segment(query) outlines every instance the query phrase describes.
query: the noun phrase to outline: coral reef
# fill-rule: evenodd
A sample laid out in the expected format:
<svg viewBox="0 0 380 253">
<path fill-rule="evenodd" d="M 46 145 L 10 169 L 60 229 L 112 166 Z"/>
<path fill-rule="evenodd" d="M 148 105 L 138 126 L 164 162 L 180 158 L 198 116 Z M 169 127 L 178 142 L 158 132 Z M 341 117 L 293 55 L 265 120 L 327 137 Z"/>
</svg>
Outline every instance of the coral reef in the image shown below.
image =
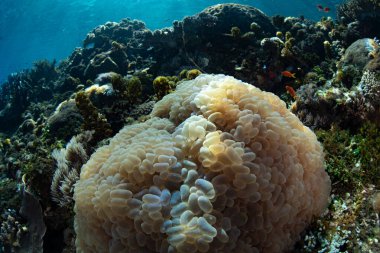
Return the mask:
<svg viewBox="0 0 380 253">
<path fill-rule="evenodd" d="M 291 249 L 299 235 L 313 216 L 321 214 L 327 205 L 330 188 L 330 180 L 324 170 L 322 149 L 314 134 L 286 109 L 285 105 L 277 96 L 262 91 L 248 84 L 224 75 L 201 75 L 195 79 L 179 84 L 175 92 L 168 95 L 156 104 L 151 115 L 153 118 L 143 123 L 127 126 L 111 139 L 110 144 L 100 147 L 83 167 L 80 178 L 75 187 L 75 228 L 77 235 L 76 243 L 78 252 L 116 252 L 123 250 L 131 252 L 208 252 L 213 249 L 223 252 L 280 252 Z"/>
<path fill-rule="evenodd" d="M 359 192 L 365 185 L 380 185 L 380 173 L 378 164 L 380 163 L 379 148 L 378 144 L 380 143 L 379 132 L 379 128 L 372 124 L 366 124 L 359 129 L 358 133 L 354 134 L 350 133 L 350 131 L 340 129 L 336 126 L 329 130 L 317 130 L 317 136 L 322 143 L 326 151 L 327 172 L 335 183 L 340 185 L 337 189 L 343 191 L 348 190 L 352 188 Z"/>
<path fill-rule="evenodd" d="M 98 225 L 85 236 L 105 235 L 96 239 L 99 243 L 113 236 L 112 244 L 100 245 L 118 251 L 120 243 L 133 245 L 133 252 L 142 252 L 172 249 L 180 252 L 186 246 L 208 252 L 215 248 L 222 252 L 269 252 L 277 246 L 264 241 L 281 242 L 279 246 L 288 249 L 299 238 L 292 252 L 379 252 L 379 187 L 380 63 L 378 0 L 348 0 L 338 7 L 338 20 L 325 16 L 316 22 L 300 17 L 267 16 L 256 8 L 235 4 L 222 4 L 209 7 L 197 14 L 174 22 L 172 27 L 151 31 L 140 21 L 127 19 L 98 26 L 86 35 L 82 48 L 75 49 L 69 58 L 60 63 L 44 61 L 36 62 L 32 68 L 10 75 L 0 89 L 0 252 L 38 251 L 43 246 L 45 252 L 76 252 L 72 190 L 83 165 L 97 147 L 102 147 L 83 168 L 83 176 L 100 169 L 98 195 L 84 203 L 101 209 L 98 213 L 85 213 L 86 218 Z M 277 188 L 283 178 L 278 173 L 287 163 L 277 165 L 277 157 L 284 152 L 283 141 L 301 129 L 293 124 L 285 136 L 278 126 L 286 122 L 278 114 L 269 116 L 265 113 L 271 107 L 283 113 L 285 104 L 267 107 L 256 101 L 240 99 L 242 94 L 233 89 L 221 99 L 209 105 L 210 97 L 222 94 L 215 79 L 201 89 L 196 85 L 180 90 L 192 82 L 200 84 L 207 78 L 200 73 L 220 73 L 233 76 L 279 96 L 303 123 L 315 131 L 324 148 L 326 168 L 332 179 L 332 201 L 324 216 L 316 219 L 306 228 L 311 219 L 311 214 L 290 215 L 288 222 L 305 221 L 293 232 L 293 224 L 277 229 L 286 218 L 273 218 L 282 210 L 298 210 L 312 195 L 310 186 L 297 201 L 301 204 L 294 209 L 291 196 L 300 196 L 291 179 L 293 174 L 285 174 L 285 187 Z M 19 209 L 27 197 L 35 204 L 32 209 L 35 219 Z M 251 175 L 244 178 L 233 173 L 240 168 L 239 154 L 243 164 L 248 163 Z M 108 157 L 91 167 L 101 150 L 121 150 Z M 232 155 L 232 148 L 238 154 L 233 162 L 221 155 L 209 155 L 222 149 Z M 124 208 L 118 207 L 124 194 L 130 195 L 125 189 L 134 194 Z M 250 131 L 247 122 L 251 119 L 263 127 Z M 96 132 L 90 141 L 82 141 L 88 129 Z M 251 144 L 247 138 L 252 133 L 261 144 Z M 165 156 L 161 148 L 173 148 L 169 158 Z M 260 123 L 246 111 L 260 114 Z M 259 194 L 243 199 L 252 192 L 260 193 L 260 199 L 253 203 Z M 130 124 L 120 132 L 108 145 L 108 138 Z M 274 103 L 280 100 L 260 91 Z M 277 231 L 292 234 L 284 240 Z M 279 135 L 283 138 L 275 143 L 269 141 Z M 171 94 L 177 88 L 186 95 Z M 112 194 L 113 202 L 101 202 Z M 298 148 L 293 157 L 303 157 Z M 278 210 L 271 202 L 277 196 Z M 155 163 L 152 174 L 145 170 Z M 300 178 L 297 182 L 309 182 L 310 178 Z M 224 112 L 224 118 L 211 112 Z M 176 170 L 179 164 L 188 171 Z M 77 232 L 84 228 L 77 222 Z M 159 238 L 163 239 L 161 244 L 154 244 Z M 80 232 L 78 242 L 84 238 Z M 84 190 L 95 192 L 93 187 Z M 303 128 L 313 140 L 313 135 Z M 268 152 L 276 147 L 278 152 Z M 303 227 L 305 232 L 298 236 Z"/>
<path fill-rule="evenodd" d="M 301 77 L 313 66 L 326 59 L 330 59 L 340 56 L 341 48 L 337 35 L 331 38 L 330 33 L 339 34 L 332 20 L 327 18 L 316 24 L 303 18 L 284 18 L 273 21 L 259 10 L 249 6 L 234 4 L 221 4 L 207 8 L 199 14 L 174 22 L 172 29 L 166 28 L 154 31 L 147 30 L 143 22 L 128 19 L 124 19 L 119 23 L 109 22 L 96 28 L 86 36 L 83 48 L 77 49 L 66 62 L 65 69 L 71 76 L 80 80 L 84 84 L 88 79 L 94 80 L 96 76 L 105 72 L 113 71 L 122 75 L 131 74 L 141 71 L 147 71 L 154 76 L 173 76 L 177 74 L 178 69 L 189 68 L 195 68 L 204 73 L 222 73 L 232 75 L 242 80 L 255 84 L 262 89 L 276 91 L 282 88 L 281 72 L 285 69 L 293 69 L 298 71 L 297 76 Z M 272 37 L 276 35 L 276 31 L 280 34 L 289 35 L 284 38 L 276 38 L 284 43 L 274 44 L 270 47 L 262 47 L 260 43 L 263 39 L 273 41 Z M 327 54 L 325 49 L 326 42 L 331 45 Z M 128 66 L 123 69 L 119 66 Z"/>
<path fill-rule="evenodd" d="M 377 52 L 379 50 L 380 46 L 376 40 L 367 38 L 363 38 L 365 39 L 360 39 L 351 44 L 346 50 L 342 58 L 338 64 L 340 68 L 344 69 L 351 65 L 360 71 L 362 71 L 364 68 L 374 56 Z"/>
<path fill-rule="evenodd" d="M 360 252 L 376 252 L 380 250 L 378 240 L 380 233 L 378 225 L 379 221 L 376 208 L 374 206 L 374 201 L 378 195 L 378 188 L 376 188 L 380 183 L 380 176 L 379 165 L 380 160 L 379 153 L 379 128 L 372 124 L 367 124 L 356 131 L 341 130 L 336 126 L 328 130 L 318 130 L 316 134 L 323 145 L 326 153 L 326 161 L 327 165 L 326 169 L 331 178 L 333 184 L 332 193 L 332 200 L 328 211 L 325 216 L 320 219 L 316 220 L 308 230 L 304 237 L 299 241 L 298 252 L 335 252 L 350 251 L 354 249 Z"/>
<path fill-rule="evenodd" d="M 153 94 L 154 94 L 152 82 L 153 82 L 153 77 L 145 72 L 137 72 L 132 75 L 122 76 L 118 73 L 110 72 L 106 73 L 100 74 L 95 81 L 96 83 L 86 89 L 85 92 L 89 97 L 89 99 L 98 112 L 101 113 L 110 125 L 112 131 L 117 132 L 126 124 L 128 118 L 133 117 L 137 118 L 137 115 L 133 116 L 131 114 L 135 113 L 143 102 L 153 100 Z"/>
<path fill-rule="evenodd" d="M 347 0 L 342 4 L 338 7 L 337 12 L 338 19 L 343 23 L 348 24 L 357 23 L 359 29 L 357 29 L 360 33 L 360 37 L 374 37 L 380 35 L 380 6 L 377 0 Z"/>
<path fill-rule="evenodd" d="M 306 253 L 319 252 L 350 252 L 353 250 L 360 252 L 377 252 L 380 250 L 379 245 L 379 240 L 380 232 L 378 228 L 376 215 L 371 207 L 372 197 L 374 193 L 374 188 L 370 187 L 362 190 L 362 192 L 353 194 L 347 193 L 342 196 L 332 194 L 332 203 L 329 208 L 328 214 L 314 223 L 312 225 L 300 242 L 297 248 L 300 249 L 293 252 L 299 253 L 308 252 Z"/>
<path fill-rule="evenodd" d="M 243 64 L 245 74 L 239 76 L 247 81 L 255 81 L 257 69 L 261 67 L 253 62 L 258 58 L 264 63 L 264 52 L 260 52 L 260 47 L 258 43 L 264 36 L 269 36 L 276 32 L 268 17 L 260 11 L 252 7 L 233 4 L 223 4 L 210 7 L 199 14 L 174 23 L 172 29 L 165 29 L 153 31 L 148 30 L 142 22 L 125 19 L 118 23 L 108 23 L 98 27 L 88 34 L 83 49 L 79 49 L 72 54 L 68 61 L 69 74 L 85 82 L 88 78 L 92 79 L 95 74 L 100 74 L 107 71 L 114 71 L 123 75 L 146 69 L 154 76 L 174 76 L 177 70 L 185 67 L 189 69 L 195 68 L 205 72 L 216 72 L 234 75 L 236 71 L 235 68 L 239 68 Z M 116 68 L 108 69 L 94 69 L 94 73 L 90 76 L 86 75 L 85 69 L 94 62 L 94 57 L 100 58 L 112 48 L 112 41 L 126 46 L 128 61 L 128 71 L 121 71 Z M 234 26 L 239 28 L 241 32 L 241 39 L 237 40 L 231 35 L 231 30 Z M 95 43 L 93 48 L 85 48 L 90 43 Z M 248 79 L 246 74 L 251 72 L 255 70 Z M 254 32 L 250 26 L 255 23 Z M 197 40 L 193 39 L 196 34 Z M 235 21 L 231 25 L 231 20 Z M 224 41 L 223 45 L 219 41 Z M 204 31 L 207 26 L 207 32 Z"/>
<path fill-rule="evenodd" d="M 372 61 L 369 56 L 372 52 L 376 57 L 379 53 L 379 45 L 375 40 L 369 39 L 362 39 L 355 42 L 350 46 L 337 64 L 338 68 L 336 72 L 329 81 L 324 78 L 319 78 L 318 73 L 310 72 L 305 79 L 309 82 L 305 84 L 297 91 L 297 100 L 293 110 L 304 123 L 309 126 L 316 127 L 329 128 L 332 123 L 339 125 L 343 125 L 353 127 L 357 127 L 368 121 L 380 123 L 378 115 L 380 108 L 377 98 L 380 91 L 380 72 L 377 70 L 369 70 L 365 68 Z M 315 68 L 320 74 L 325 72 L 321 69 Z M 354 117 L 355 121 L 351 121 Z"/>
<path fill-rule="evenodd" d="M 39 61 L 35 63 L 33 68 L 16 74 L 10 75 L 5 83 L 1 85 L 0 90 L 0 131 L 9 133 L 11 130 L 16 128 L 22 121 L 22 114 L 32 102 L 48 100 L 52 98 L 52 94 L 51 87 L 58 77 L 58 73 L 55 67 L 55 62 Z"/>
<path fill-rule="evenodd" d="M 94 80 L 98 74 L 109 72 L 116 72 L 124 76 L 129 70 L 144 69 L 150 61 L 142 62 L 142 57 L 149 53 L 146 49 L 141 47 L 141 39 L 138 38 L 144 35 L 146 29 L 145 24 L 140 21 L 127 19 L 123 19 L 120 23 L 113 22 L 109 22 L 96 28 L 88 34 L 83 44 L 84 48 L 79 48 L 69 57 L 67 69 L 71 76 L 78 78 L 83 82 L 89 79 Z"/>
</svg>

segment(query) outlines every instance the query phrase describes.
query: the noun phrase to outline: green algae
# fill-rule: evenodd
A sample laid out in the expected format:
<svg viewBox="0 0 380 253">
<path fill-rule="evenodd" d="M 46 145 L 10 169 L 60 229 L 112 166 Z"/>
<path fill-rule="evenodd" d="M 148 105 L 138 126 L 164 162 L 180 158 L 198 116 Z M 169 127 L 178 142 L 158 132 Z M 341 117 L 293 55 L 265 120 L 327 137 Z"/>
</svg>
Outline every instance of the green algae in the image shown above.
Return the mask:
<svg viewBox="0 0 380 253">
<path fill-rule="evenodd" d="M 20 206 L 21 202 L 20 197 L 18 193 L 18 189 L 19 185 L 16 181 L 9 178 L 3 178 L 5 179 L 0 179 L 0 209 L 16 209 Z"/>
<path fill-rule="evenodd" d="M 112 131 L 111 126 L 107 121 L 107 120 L 98 110 L 93 104 L 89 98 L 85 91 L 81 91 L 76 94 L 75 99 L 76 104 L 78 108 L 84 119 L 83 127 L 82 125 L 83 130 L 95 130 L 94 137 L 94 141 L 97 142 L 112 135 Z"/>
<path fill-rule="evenodd" d="M 203 73 L 200 70 L 196 69 L 192 69 L 190 70 L 186 73 L 186 76 L 189 81 L 190 80 L 194 79 L 201 74 Z"/>
<path fill-rule="evenodd" d="M 363 188 L 364 185 L 369 184 L 379 185 L 380 181 L 380 129 L 375 125 L 370 123 L 366 123 L 355 133 L 352 133 L 348 130 L 344 130 L 337 127 L 333 127 L 329 130 L 317 130 L 316 133 L 318 138 L 322 143 L 325 150 L 327 171 L 331 178 L 333 183 L 343 186 L 343 189 L 352 188 L 359 190 Z"/>
<path fill-rule="evenodd" d="M 158 100 L 162 99 L 164 96 L 170 93 L 174 90 L 179 79 L 175 76 L 159 76 L 154 79 L 153 84 L 154 89 L 156 96 Z"/>
</svg>

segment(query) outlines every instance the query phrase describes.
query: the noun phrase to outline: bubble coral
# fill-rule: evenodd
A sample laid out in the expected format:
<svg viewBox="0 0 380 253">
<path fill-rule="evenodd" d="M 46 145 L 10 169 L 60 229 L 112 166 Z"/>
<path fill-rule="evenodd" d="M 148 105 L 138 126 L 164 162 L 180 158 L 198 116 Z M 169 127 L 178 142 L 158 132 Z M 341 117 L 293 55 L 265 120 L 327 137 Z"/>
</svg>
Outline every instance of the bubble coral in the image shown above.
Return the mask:
<svg viewBox="0 0 380 253">
<path fill-rule="evenodd" d="M 322 148 L 313 132 L 299 121 L 297 117 L 288 111 L 284 102 L 272 93 L 264 92 L 248 84 L 224 75 L 201 75 L 193 80 L 185 81 L 177 86 L 176 91 L 166 96 L 156 104 L 151 114 L 152 118 L 146 122 L 124 127 L 107 145 L 99 148 L 82 168 L 80 178 L 75 187 L 75 223 L 77 252 L 282 252 L 290 250 L 300 233 L 315 215 L 320 215 L 327 205 L 330 188 L 330 180 L 324 169 Z"/>
</svg>

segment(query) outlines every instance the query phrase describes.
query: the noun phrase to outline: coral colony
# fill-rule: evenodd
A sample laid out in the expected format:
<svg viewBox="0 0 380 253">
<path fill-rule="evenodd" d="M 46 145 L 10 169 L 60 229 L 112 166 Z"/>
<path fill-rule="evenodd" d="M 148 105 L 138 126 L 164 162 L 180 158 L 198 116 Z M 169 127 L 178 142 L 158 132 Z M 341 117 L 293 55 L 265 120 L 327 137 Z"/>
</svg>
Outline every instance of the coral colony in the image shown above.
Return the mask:
<svg viewBox="0 0 380 253">
<path fill-rule="evenodd" d="M 39 60 L 31 69 L 10 75 L 0 90 L 0 252 L 81 252 L 85 253 L 122 252 L 169 252 L 173 253 L 226 252 L 278 253 L 287 252 L 380 252 L 380 46 L 380 7 L 375 0 L 348 0 L 337 7 L 337 21 L 326 16 L 317 22 L 300 17 L 268 16 L 254 7 L 235 4 L 222 4 L 209 7 L 197 14 L 174 22 L 172 27 L 153 31 L 146 28 L 143 22 L 126 18 L 118 22 L 107 22 L 88 33 L 81 48 L 75 49 L 69 57 L 60 63 Z M 317 5 L 316 11 L 325 14 L 331 13 L 330 6 Z"/>
<path fill-rule="evenodd" d="M 77 235 L 77 252 L 118 252 L 121 248 L 130 252 L 208 252 L 214 250 L 244 252 L 280 252 L 290 248 L 313 216 L 321 214 L 327 205 L 330 191 L 330 181 L 324 169 L 322 149 L 314 134 L 286 109 L 285 103 L 273 94 L 264 92 L 251 85 L 223 75 L 202 75 L 194 80 L 181 83 L 176 90 L 157 103 L 149 120 L 143 123 L 127 126 L 111 139 L 110 144 L 99 148 L 82 169 L 81 176 L 75 187 L 75 227 Z"/>
</svg>

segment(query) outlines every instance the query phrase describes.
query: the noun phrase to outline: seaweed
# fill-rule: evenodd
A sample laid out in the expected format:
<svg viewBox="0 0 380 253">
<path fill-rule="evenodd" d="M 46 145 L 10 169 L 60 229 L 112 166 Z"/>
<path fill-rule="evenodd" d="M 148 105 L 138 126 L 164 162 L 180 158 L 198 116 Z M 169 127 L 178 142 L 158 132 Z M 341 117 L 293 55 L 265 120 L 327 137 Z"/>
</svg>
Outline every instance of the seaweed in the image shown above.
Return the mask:
<svg viewBox="0 0 380 253">
<path fill-rule="evenodd" d="M 358 191 L 362 190 L 364 186 L 369 184 L 380 185 L 380 130 L 374 123 L 365 123 L 356 133 L 352 133 L 348 130 L 341 129 L 335 125 L 329 130 L 317 130 L 316 133 L 319 139 L 322 143 L 326 153 L 326 158 L 327 171 L 331 178 L 334 185 L 337 185 L 336 189 L 340 191 L 347 191 L 351 189 Z"/>
<path fill-rule="evenodd" d="M 153 84 L 154 89 L 156 96 L 158 100 L 162 99 L 164 96 L 168 94 L 174 90 L 177 82 L 178 82 L 178 78 L 174 76 L 175 77 L 165 76 L 159 76 L 154 79 Z M 188 71 L 185 73 L 189 73 L 189 71 Z"/>
<path fill-rule="evenodd" d="M 107 121 L 107 120 L 98 110 L 93 104 L 89 98 L 85 91 L 80 91 L 76 93 L 75 100 L 77 106 L 81 114 L 84 119 L 84 122 L 82 126 L 83 130 L 95 130 L 93 141 L 97 142 L 111 136 L 112 132 L 111 125 Z"/>
<path fill-rule="evenodd" d="M 201 74 L 203 73 L 200 70 L 196 69 L 192 69 L 188 71 L 187 70 L 186 76 L 188 80 L 190 80 L 194 79 Z"/>
</svg>

